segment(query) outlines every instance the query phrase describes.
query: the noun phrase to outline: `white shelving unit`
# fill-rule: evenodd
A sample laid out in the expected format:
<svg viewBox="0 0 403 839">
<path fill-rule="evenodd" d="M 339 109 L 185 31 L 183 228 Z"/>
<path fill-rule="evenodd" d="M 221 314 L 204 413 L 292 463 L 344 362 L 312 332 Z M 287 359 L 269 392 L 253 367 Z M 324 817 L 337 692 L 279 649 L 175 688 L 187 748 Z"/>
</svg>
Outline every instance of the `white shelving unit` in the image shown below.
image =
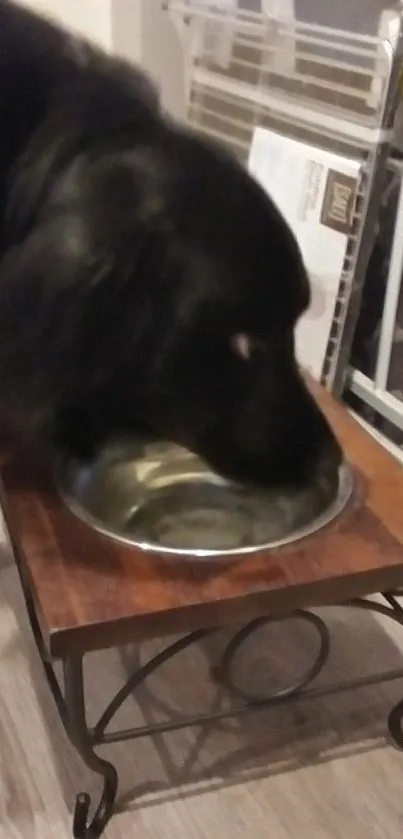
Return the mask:
<svg viewBox="0 0 403 839">
<path fill-rule="evenodd" d="M 376 362 L 373 376 L 366 375 L 359 369 L 351 369 L 350 390 L 363 404 L 389 423 L 391 427 L 400 431 L 403 439 L 403 366 L 400 373 L 401 386 L 394 392 L 390 384 L 395 363 L 393 355 L 403 337 L 397 321 L 398 307 L 402 305 L 403 281 L 403 163 L 393 162 L 393 167 L 400 182 L 395 222 L 394 236 L 391 243 L 389 268 L 387 276 L 383 310 L 379 313 L 380 323 Z M 393 446 L 394 453 L 403 461 L 403 450 L 399 447 Z"/>
<path fill-rule="evenodd" d="M 366 271 L 373 244 L 377 218 L 399 96 L 398 90 L 402 63 L 402 9 L 396 6 L 378 15 L 373 3 L 372 35 L 367 32 L 303 21 L 292 15 L 289 5 L 277 4 L 276 14 L 270 14 L 271 0 L 257 11 L 258 0 L 218 0 L 214 3 L 198 0 L 171 0 L 167 4 L 170 14 L 188 26 L 184 42 L 187 72 L 188 118 L 196 129 L 227 144 L 243 161 L 247 161 L 253 131 L 256 126 L 266 126 L 283 134 L 360 160 L 361 175 L 354 215 L 322 380 L 336 393 L 343 390 Z M 353 372 L 352 388 L 371 405 L 374 401 L 403 428 L 403 413 L 399 401 L 386 390 L 403 254 L 403 238 L 396 237 L 390 269 L 375 382 L 364 381 L 360 372 Z M 403 198 L 398 209 L 398 225 L 403 230 Z"/>
</svg>

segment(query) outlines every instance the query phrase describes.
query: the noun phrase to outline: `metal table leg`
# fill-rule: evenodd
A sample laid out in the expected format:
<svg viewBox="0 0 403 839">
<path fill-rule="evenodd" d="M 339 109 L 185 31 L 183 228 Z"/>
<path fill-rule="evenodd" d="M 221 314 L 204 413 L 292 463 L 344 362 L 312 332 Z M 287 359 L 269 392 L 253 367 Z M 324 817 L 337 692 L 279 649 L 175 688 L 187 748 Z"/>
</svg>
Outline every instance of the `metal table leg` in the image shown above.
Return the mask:
<svg viewBox="0 0 403 839">
<path fill-rule="evenodd" d="M 82 655 L 68 658 L 64 663 L 63 671 L 64 677 L 66 716 L 66 730 L 72 743 L 89 769 L 103 777 L 103 791 L 93 818 L 89 822 L 89 815 L 91 804 L 91 799 L 88 793 L 81 793 L 77 797 L 73 823 L 73 833 L 74 839 L 98 839 L 103 832 L 113 813 L 118 785 L 118 777 L 115 767 L 110 763 L 100 758 L 94 751 L 94 742 L 87 724 L 85 704 Z"/>
</svg>

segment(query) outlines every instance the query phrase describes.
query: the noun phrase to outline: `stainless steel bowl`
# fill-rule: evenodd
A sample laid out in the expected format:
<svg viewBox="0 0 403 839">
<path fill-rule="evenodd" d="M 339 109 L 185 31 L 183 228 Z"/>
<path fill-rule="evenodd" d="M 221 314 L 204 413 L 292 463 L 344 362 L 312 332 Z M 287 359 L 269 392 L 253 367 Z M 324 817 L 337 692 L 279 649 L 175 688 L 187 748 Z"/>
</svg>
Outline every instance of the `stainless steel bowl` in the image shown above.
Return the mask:
<svg viewBox="0 0 403 839">
<path fill-rule="evenodd" d="M 257 492 L 229 483 L 215 474 L 193 454 L 172 444 L 140 441 L 120 441 L 105 448 L 93 462 L 65 462 L 58 464 L 57 479 L 62 498 L 76 515 L 98 531 L 128 545 L 150 551 L 163 552 L 184 557 L 199 558 L 234 556 L 291 543 L 319 530 L 341 513 L 353 492 L 353 476 L 346 464 L 341 467 L 332 487 L 324 483 L 295 493 Z"/>
</svg>

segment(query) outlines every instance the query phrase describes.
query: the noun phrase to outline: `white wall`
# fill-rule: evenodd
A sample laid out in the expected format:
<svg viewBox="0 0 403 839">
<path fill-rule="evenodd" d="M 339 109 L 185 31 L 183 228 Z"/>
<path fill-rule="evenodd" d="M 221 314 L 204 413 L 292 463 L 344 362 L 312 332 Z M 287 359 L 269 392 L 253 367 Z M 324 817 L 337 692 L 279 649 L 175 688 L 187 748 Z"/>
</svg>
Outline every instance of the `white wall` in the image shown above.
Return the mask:
<svg viewBox="0 0 403 839">
<path fill-rule="evenodd" d="M 19 2 L 33 9 L 44 12 L 61 21 L 66 25 L 98 42 L 107 49 L 111 49 L 112 41 L 111 6 L 112 0 L 19 0 Z"/>
<path fill-rule="evenodd" d="M 184 54 L 178 35 L 168 14 L 162 10 L 162 0 L 19 0 L 20 3 L 37 10 L 42 11 L 101 44 L 105 48 L 129 60 L 139 64 L 150 74 L 160 89 L 163 106 L 180 119 L 185 115 L 184 70 Z"/>
<path fill-rule="evenodd" d="M 112 16 L 112 41 L 113 49 L 118 54 L 142 66 L 155 81 L 160 90 L 163 106 L 178 118 L 183 118 L 185 114 L 185 92 L 184 51 L 177 32 L 169 15 L 163 9 L 161 0 L 111 0 Z"/>
</svg>

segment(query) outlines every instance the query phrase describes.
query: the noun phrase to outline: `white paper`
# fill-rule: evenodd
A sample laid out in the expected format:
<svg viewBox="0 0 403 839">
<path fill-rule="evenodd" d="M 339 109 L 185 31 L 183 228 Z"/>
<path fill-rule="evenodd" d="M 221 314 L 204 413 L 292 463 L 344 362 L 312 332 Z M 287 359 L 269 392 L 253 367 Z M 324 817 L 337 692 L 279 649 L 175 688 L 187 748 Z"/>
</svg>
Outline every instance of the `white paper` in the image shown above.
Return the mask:
<svg viewBox="0 0 403 839">
<path fill-rule="evenodd" d="M 354 202 L 360 164 L 359 160 L 345 158 L 322 149 L 283 136 L 267 129 L 257 128 L 254 133 L 249 160 L 249 171 L 269 194 L 287 220 L 297 239 L 311 281 L 312 297 L 310 308 L 299 321 L 295 334 L 297 358 L 300 364 L 319 380 L 322 374 L 341 277 L 351 221 L 351 212 Z"/>
</svg>

